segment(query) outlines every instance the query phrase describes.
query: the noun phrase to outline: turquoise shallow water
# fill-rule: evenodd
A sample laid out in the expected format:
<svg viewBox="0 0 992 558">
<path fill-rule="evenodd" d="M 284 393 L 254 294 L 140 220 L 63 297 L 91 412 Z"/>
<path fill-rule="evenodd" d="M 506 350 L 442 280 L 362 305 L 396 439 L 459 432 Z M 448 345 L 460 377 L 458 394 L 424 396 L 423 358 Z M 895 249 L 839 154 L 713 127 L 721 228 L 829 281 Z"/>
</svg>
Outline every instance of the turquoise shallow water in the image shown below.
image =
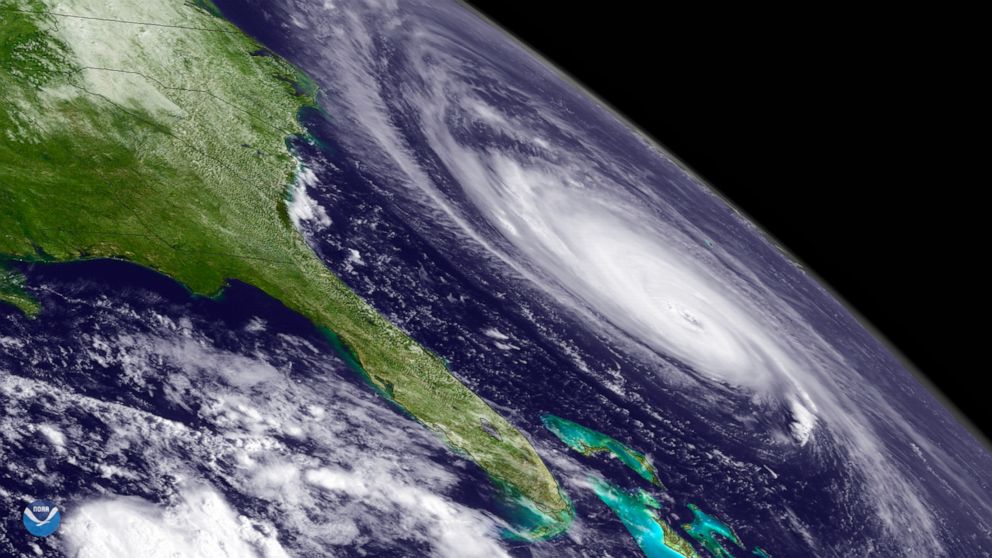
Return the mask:
<svg viewBox="0 0 992 558">
<path fill-rule="evenodd" d="M 683 558 L 687 555 L 666 545 L 665 528 L 671 529 L 657 516 L 661 506 L 655 498 L 643 490 L 627 492 L 598 477 L 588 479 L 597 496 L 613 510 L 633 537 L 647 558 Z"/>
<path fill-rule="evenodd" d="M 695 504 L 689 504 L 688 508 L 692 511 L 694 517 L 691 523 L 683 526 L 684 530 L 704 548 L 716 558 L 733 558 L 732 554 L 722 545 L 716 537 L 719 536 L 732 542 L 739 547 L 744 548 L 743 544 L 732 528 L 725 523 L 701 510 Z"/>
<path fill-rule="evenodd" d="M 573 422 L 554 415 L 547 414 L 542 417 L 543 424 L 563 442 L 576 451 L 588 455 L 599 453 L 608 453 L 614 456 L 644 479 L 657 486 L 662 486 L 654 468 L 645 455 L 630 448 L 611 437 Z"/>
<path fill-rule="evenodd" d="M 733 528 L 716 517 L 704 512 L 695 504 L 686 505 L 693 515 L 692 521 L 680 527 L 705 553 L 700 553 L 658 514 L 662 507 L 654 496 L 642 489 L 626 490 L 598 476 L 587 479 L 591 489 L 617 516 L 648 558 L 711 556 L 715 558 L 734 558 L 721 541 L 728 541 L 742 549 L 746 548 Z M 543 424 L 570 448 L 585 455 L 609 453 L 657 487 L 663 487 L 652 465 L 643 454 L 604 434 L 554 415 L 547 414 L 542 417 Z M 761 558 L 772 558 L 764 549 L 755 547 L 751 553 Z"/>
</svg>

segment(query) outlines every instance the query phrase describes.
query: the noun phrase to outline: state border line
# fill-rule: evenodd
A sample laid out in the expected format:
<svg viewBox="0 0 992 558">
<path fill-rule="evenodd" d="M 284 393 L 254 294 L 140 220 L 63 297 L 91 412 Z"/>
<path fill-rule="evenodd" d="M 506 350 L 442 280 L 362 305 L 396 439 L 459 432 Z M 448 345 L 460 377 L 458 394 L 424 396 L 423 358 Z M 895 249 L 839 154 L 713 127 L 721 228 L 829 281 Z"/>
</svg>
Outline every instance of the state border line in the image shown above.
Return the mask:
<svg viewBox="0 0 992 558">
<path fill-rule="evenodd" d="M 137 76 L 155 84 L 164 89 L 174 91 L 204 94 L 246 115 L 274 131 L 288 135 L 293 133 L 279 128 L 272 124 L 266 119 L 214 93 L 208 89 L 198 89 L 174 86 L 170 86 L 157 78 L 139 71 L 95 66 L 82 66 L 77 69 L 76 73 L 80 73 L 87 70 L 94 71 L 103 71 Z"/>
<path fill-rule="evenodd" d="M 107 22 L 168 28 L 234 34 L 240 34 L 240 30 L 223 29 L 178 25 L 136 21 L 72 14 L 43 10 L 27 10 L 12 8 L 0 8 L 0 11 L 36 15 L 46 15 L 60 17 Z"/>
</svg>

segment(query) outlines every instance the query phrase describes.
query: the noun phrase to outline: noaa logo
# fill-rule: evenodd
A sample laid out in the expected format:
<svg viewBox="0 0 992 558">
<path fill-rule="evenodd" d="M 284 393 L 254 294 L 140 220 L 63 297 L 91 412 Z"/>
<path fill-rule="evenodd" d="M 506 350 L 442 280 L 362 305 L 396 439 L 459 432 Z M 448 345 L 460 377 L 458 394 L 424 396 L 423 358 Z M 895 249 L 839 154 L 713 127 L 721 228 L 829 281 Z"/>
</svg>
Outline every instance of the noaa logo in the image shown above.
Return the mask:
<svg viewBox="0 0 992 558">
<path fill-rule="evenodd" d="M 47 537 L 53 533 L 58 529 L 61 519 L 61 513 L 59 509 L 53 502 L 46 500 L 38 500 L 31 503 L 24 509 L 23 516 L 23 522 L 28 532 L 37 537 Z"/>
</svg>

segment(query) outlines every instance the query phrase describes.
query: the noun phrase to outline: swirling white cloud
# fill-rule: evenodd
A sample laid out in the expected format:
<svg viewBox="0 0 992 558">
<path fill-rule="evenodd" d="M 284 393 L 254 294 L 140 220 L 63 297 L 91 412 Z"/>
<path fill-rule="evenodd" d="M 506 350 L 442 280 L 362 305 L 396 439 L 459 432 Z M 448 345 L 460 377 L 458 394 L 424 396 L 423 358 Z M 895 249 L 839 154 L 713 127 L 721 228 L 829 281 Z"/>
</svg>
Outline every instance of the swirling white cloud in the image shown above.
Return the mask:
<svg viewBox="0 0 992 558">
<path fill-rule="evenodd" d="M 329 11 L 299 2 L 293 9 L 323 49 L 315 49 L 312 70 L 324 79 L 327 107 L 344 132 L 341 139 L 380 180 L 401 186 L 388 192 L 400 197 L 425 234 L 455 235 L 484 262 L 517 275 L 558 305 L 587 319 L 595 330 L 608 323 L 617 342 L 627 343 L 633 353 L 646 350 L 682 361 L 704 382 L 753 393 L 756 400 L 792 415 L 788 433 L 796 445 L 805 445 L 825 431 L 865 483 L 865 500 L 893 537 L 940 554 L 939 522 L 916 481 L 905 473 L 875 425 L 899 429 L 906 440 L 916 435 L 904 417 L 795 308 L 733 251 L 707 241 L 707 232 L 665 199 L 666 189 L 706 189 L 656 147 L 646 146 L 676 180 L 671 180 L 622 157 L 608 143 L 614 140 L 643 147 L 649 143 L 593 101 L 593 121 L 582 121 L 561 99 L 583 93 L 493 29 L 480 25 L 473 14 L 413 3 L 404 6 L 358 2 Z M 746 223 L 740 228 L 756 242 L 768 242 Z M 969 493 L 964 482 L 959 485 L 973 505 L 982 506 L 980 497 Z M 470 28 L 477 36 L 470 40 L 457 27 Z M 722 219 L 739 219 L 728 209 Z M 947 455 L 932 455 L 947 466 Z"/>
</svg>

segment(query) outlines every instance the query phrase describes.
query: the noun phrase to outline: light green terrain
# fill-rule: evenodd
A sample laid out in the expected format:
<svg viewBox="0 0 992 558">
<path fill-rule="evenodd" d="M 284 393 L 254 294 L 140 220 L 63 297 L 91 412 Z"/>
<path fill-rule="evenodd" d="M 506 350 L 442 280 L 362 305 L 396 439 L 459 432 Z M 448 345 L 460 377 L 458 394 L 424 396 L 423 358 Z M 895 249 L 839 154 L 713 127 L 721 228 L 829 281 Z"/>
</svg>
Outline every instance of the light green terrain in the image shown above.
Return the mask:
<svg viewBox="0 0 992 558">
<path fill-rule="evenodd" d="M 484 469 L 501 486 L 537 505 L 550 519 L 545 535 L 565 529 L 572 513 L 557 484 L 527 439 L 452 375 L 441 360 L 383 318 L 327 269 L 292 225 L 286 205 L 287 189 L 299 167 L 287 146 L 287 137 L 303 133 L 295 117 L 301 108 L 314 103 L 312 88 L 293 86 L 306 82 L 296 69 L 276 56 L 252 56 L 261 46 L 212 13 L 211 5 L 178 0 L 0 1 L 0 301 L 13 303 L 29 314 L 38 310 L 5 260 L 60 262 L 90 258 L 114 258 L 130 261 L 164 273 L 201 295 L 217 295 L 230 280 L 239 280 L 259 288 L 339 339 L 377 389 Z"/>
<path fill-rule="evenodd" d="M 6 268 L 2 261 L 0 261 L 0 303 L 5 302 L 18 308 L 28 316 L 34 316 L 39 310 L 38 303 L 24 290 L 24 279 L 22 275 L 14 270 Z"/>
</svg>

